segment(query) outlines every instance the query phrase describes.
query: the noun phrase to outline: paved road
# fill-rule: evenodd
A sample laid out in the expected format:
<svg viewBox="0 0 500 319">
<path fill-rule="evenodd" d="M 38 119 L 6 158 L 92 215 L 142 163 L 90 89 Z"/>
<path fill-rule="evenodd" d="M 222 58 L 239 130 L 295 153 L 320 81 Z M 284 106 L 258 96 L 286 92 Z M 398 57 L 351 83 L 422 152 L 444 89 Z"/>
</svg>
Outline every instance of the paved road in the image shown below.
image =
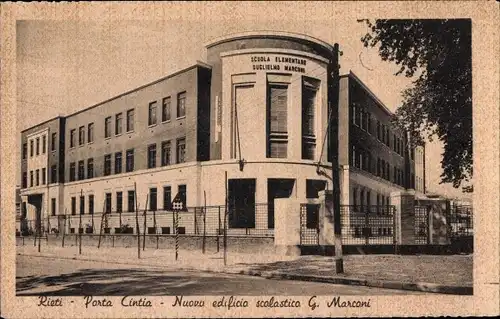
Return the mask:
<svg viewBox="0 0 500 319">
<path fill-rule="evenodd" d="M 156 268 L 148 268 L 117 264 L 67 259 L 25 256 L 18 255 L 16 267 L 16 285 L 17 295 L 37 295 L 41 294 L 54 296 L 87 295 L 114 295 L 118 296 L 129 295 L 236 295 L 312 295 L 375 295 L 418 294 L 418 292 L 402 291 L 395 290 L 311 282 L 283 280 L 271 280 L 259 277 L 198 272 L 182 272 Z"/>
</svg>

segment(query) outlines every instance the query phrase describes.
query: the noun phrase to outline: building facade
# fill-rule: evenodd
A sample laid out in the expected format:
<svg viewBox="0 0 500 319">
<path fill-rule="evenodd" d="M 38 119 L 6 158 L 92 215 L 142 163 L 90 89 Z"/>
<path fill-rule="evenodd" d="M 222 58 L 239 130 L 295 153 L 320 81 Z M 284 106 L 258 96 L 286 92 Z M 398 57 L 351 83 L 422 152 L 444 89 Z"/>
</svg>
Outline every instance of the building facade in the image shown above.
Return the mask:
<svg viewBox="0 0 500 319">
<path fill-rule="evenodd" d="M 230 211 L 229 228 L 274 229 L 274 198 L 316 199 L 319 190 L 331 189 L 330 142 L 328 138 L 330 108 L 338 107 L 339 120 L 337 141 L 341 187 L 341 205 L 388 205 L 391 191 L 409 189 L 425 192 L 425 157 L 422 148 L 409 152 L 405 134 L 391 128 L 390 121 L 392 114 L 353 73 L 341 77 L 338 73 L 338 47 L 305 35 L 277 32 L 252 32 L 220 38 L 207 44 L 207 63 L 199 62 L 188 68 L 73 114 L 58 117 L 22 131 L 22 184 L 21 195 L 30 219 L 42 219 L 48 216 L 122 212 L 148 209 L 152 211 L 169 210 L 173 197 L 178 194 L 187 207 L 222 205 L 226 204 L 226 173 L 227 177 L 227 198 Z M 267 203 L 267 210 L 255 210 L 258 203 Z M 338 95 L 330 93 L 333 86 L 338 88 Z"/>
</svg>

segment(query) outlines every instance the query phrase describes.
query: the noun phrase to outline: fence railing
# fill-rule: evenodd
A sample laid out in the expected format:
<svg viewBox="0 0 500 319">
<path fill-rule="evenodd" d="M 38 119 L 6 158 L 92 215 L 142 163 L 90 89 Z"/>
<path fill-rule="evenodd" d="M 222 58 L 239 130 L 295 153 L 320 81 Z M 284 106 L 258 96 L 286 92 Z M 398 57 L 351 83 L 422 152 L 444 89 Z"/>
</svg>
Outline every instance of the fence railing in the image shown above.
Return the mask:
<svg viewBox="0 0 500 319">
<path fill-rule="evenodd" d="M 210 236 L 223 235 L 224 229 L 227 229 L 227 236 L 274 236 L 274 230 L 268 228 L 268 204 L 256 204 L 244 208 L 228 207 L 227 216 L 225 216 L 226 206 L 191 207 L 186 211 L 180 211 L 178 227 L 174 230 L 174 212 L 170 210 L 150 210 L 138 212 L 137 216 L 140 234 L 154 235 L 163 234 L 198 235 L 205 235 Z M 42 233 L 59 234 L 64 230 L 66 234 L 118 234 L 122 235 L 137 234 L 136 212 L 118 212 L 114 211 L 107 213 L 52 215 L 45 217 L 41 220 Z M 37 229 L 36 220 L 20 220 L 20 235 L 27 236 L 35 234 Z"/>
<path fill-rule="evenodd" d="M 448 232 L 451 238 L 456 237 L 473 236 L 473 207 L 464 205 L 455 205 L 450 207 L 447 215 L 448 225 Z"/>
</svg>

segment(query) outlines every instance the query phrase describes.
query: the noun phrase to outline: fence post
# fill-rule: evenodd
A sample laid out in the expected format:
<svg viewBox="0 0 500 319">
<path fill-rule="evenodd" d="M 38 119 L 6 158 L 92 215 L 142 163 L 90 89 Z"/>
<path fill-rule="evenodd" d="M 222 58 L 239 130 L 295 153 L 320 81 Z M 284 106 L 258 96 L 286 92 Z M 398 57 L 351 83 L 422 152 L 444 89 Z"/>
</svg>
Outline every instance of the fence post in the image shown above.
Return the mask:
<svg viewBox="0 0 500 319">
<path fill-rule="evenodd" d="M 218 209 L 218 226 L 216 236 L 217 234 L 216 240 L 217 238 L 217 254 L 220 250 L 220 236 L 221 222 L 221 218 L 220 213 L 221 215 L 221 208 L 219 204 Z"/>
<path fill-rule="evenodd" d="M 361 205 L 360 207 L 361 211 L 364 211 L 365 219 L 364 218 L 365 226 L 364 224 L 365 236 L 365 244 L 368 245 L 369 245 L 369 239 L 371 228 L 370 229 L 369 217 L 369 213 L 368 209 L 365 209 L 365 207 Z"/>
<path fill-rule="evenodd" d="M 143 252 L 145 249 L 145 245 L 146 231 L 147 221 L 146 223 L 147 211 L 145 208 L 144 213 L 144 219 L 143 236 Z"/>
<path fill-rule="evenodd" d="M 158 244 L 159 239 L 158 236 L 158 232 L 156 220 L 156 212 L 154 209 L 153 214 L 153 220 L 154 226 L 156 237 L 156 249 L 158 249 L 159 243 Z"/>
<path fill-rule="evenodd" d="M 173 212 L 174 218 L 175 238 L 175 259 L 177 262 L 178 258 L 179 240 L 178 235 L 178 210 L 176 210 Z"/>
</svg>

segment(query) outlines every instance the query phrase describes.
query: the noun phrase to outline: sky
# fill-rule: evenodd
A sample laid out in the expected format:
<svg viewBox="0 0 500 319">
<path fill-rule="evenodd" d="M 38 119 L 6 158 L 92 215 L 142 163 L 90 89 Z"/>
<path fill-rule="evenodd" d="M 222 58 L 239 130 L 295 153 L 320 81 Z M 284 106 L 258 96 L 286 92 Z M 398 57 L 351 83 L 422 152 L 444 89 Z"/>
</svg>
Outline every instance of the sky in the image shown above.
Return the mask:
<svg viewBox="0 0 500 319">
<path fill-rule="evenodd" d="M 17 44 L 17 118 L 18 132 L 53 117 L 72 113 L 192 65 L 197 61 L 206 61 L 205 44 L 212 39 L 225 35 L 245 31 L 274 30 L 307 34 L 332 44 L 338 43 L 343 54 L 340 59 L 341 75 L 353 71 L 391 111 L 395 111 L 402 101 L 401 92 L 412 83 L 412 79 L 394 75 L 398 69 L 395 64 L 381 60 L 375 48 L 365 49 L 359 39 L 368 31 L 365 25 L 352 18 L 332 19 L 329 10 L 316 10 L 311 6 L 300 3 L 293 7 L 281 6 L 258 9 L 255 3 L 244 3 L 237 7 L 229 5 L 214 9 L 207 5 L 197 4 L 182 12 L 169 15 L 168 10 L 164 10 L 155 20 L 128 20 L 104 19 L 92 21 L 32 20 L 18 21 L 16 30 Z M 426 173 L 428 190 L 452 197 L 463 197 L 461 190 L 445 184 L 440 186 L 442 144 L 436 142 L 426 144 Z"/>
</svg>

